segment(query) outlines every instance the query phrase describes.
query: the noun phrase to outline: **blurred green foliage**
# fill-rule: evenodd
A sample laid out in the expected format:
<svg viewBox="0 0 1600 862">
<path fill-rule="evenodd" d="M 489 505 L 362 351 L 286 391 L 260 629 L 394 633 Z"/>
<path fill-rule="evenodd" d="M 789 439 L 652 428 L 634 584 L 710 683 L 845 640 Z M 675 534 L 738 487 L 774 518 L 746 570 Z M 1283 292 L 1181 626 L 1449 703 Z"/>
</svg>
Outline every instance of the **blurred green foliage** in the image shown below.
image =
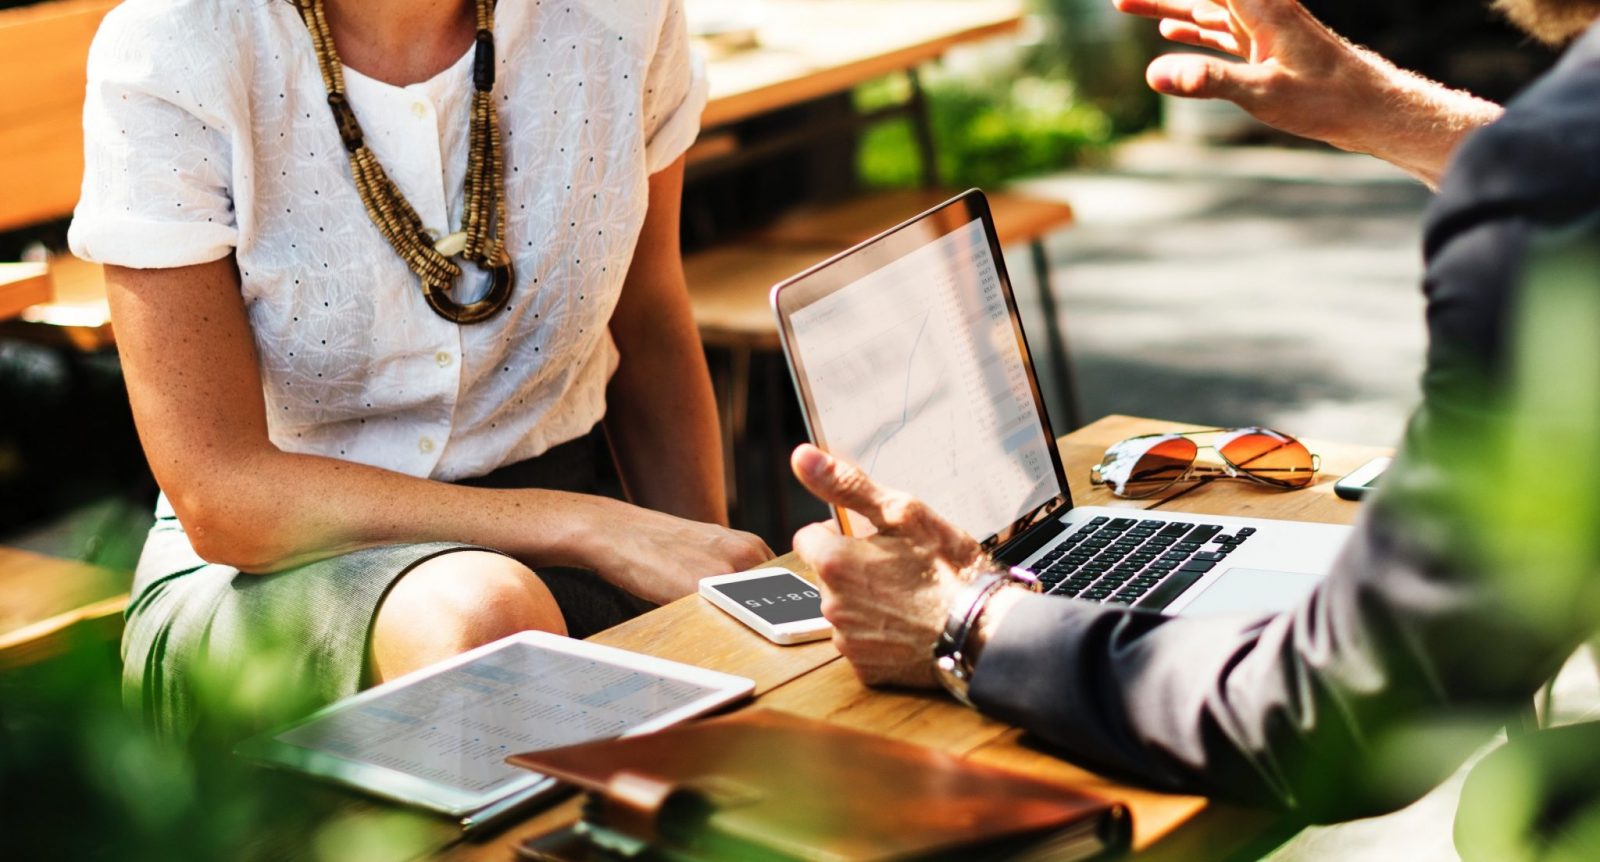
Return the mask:
<svg viewBox="0 0 1600 862">
<path fill-rule="evenodd" d="M 1173 47 L 1161 39 L 1154 22 L 1119 14 L 1108 0 L 1030 0 L 1043 28 L 1041 42 L 1026 53 L 1022 63 L 1030 72 L 1047 78 L 1072 82 L 1076 99 L 1105 113 L 1117 135 L 1132 134 L 1149 128 L 1160 122 L 1159 97 L 1145 84 L 1144 71 L 1149 61 L 1159 53 Z"/>
<path fill-rule="evenodd" d="M 1116 137 L 1144 130 L 1158 120 L 1157 99 L 1143 83 L 1143 68 L 1153 53 L 1153 27 L 1118 15 L 1106 0 L 1035 0 L 1034 8 L 1043 29 L 1037 42 L 965 69 L 930 70 L 923 79 L 941 183 L 959 186 L 989 186 L 1017 177 L 1064 169 L 1094 160 Z M 904 119 L 882 123 L 864 134 L 858 153 L 858 174 L 871 187 L 906 187 L 920 184 L 922 169 L 911 121 Z M 911 89 L 905 78 L 890 78 L 863 87 L 857 94 L 857 109 L 868 110 L 906 101 Z"/>
<path fill-rule="evenodd" d="M 321 862 L 410 859 L 442 844 L 452 831 L 446 822 L 410 812 L 356 802 L 349 794 L 312 783 L 297 775 L 260 768 L 232 754 L 233 745 L 247 736 L 312 709 L 295 664 L 286 651 L 265 650 L 253 655 L 247 667 L 198 669 L 188 678 L 205 719 L 192 736 L 181 741 L 161 738 L 124 707 L 120 695 L 121 667 L 114 644 L 80 643 L 63 657 L 0 675 L 0 822 L 4 822 L 4 858 L 24 860 L 258 860 L 303 859 Z"/>
<path fill-rule="evenodd" d="M 996 87 L 992 82 L 944 79 L 926 85 L 931 127 L 939 162 L 938 175 L 943 183 L 961 186 L 989 186 L 1020 176 L 1065 168 L 1105 146 L 1111 140 L 1110 118 L 1092 106 L 1072 103 L 1070 85 L 1042 78 L 1027 78 Z M 921 162 L 909 118 L 880 124 L 864 136 L 858 157 L 859 174 L 868 186 L 901 187 L 918 185 L 921 177 Z M 879 83 L 860 98 L 868 105 L 908 86 L 902 79 Z"/>
<path fill-rule="evenodd" d="M 1600 268 L 1600 224 L 1592 222 L 1569 228 L 1532 230 L 1525 278 L 1513 303 L 1511 321 L 1513 366 L 1503 379 L 1490 378 L 1485 399 L 1471 406 L 1488 432 L 1467 437 L 1441 428 L 1435 435 L 1461 483 L 1455 498 L 1440 505 L 1458 509 L 1461 538 L 1474 545 L 1509 624 L 1545 634 L 1552 643 L 1594 637 L 1600 614 L 1600 395 L 1600 344 L 1593 335 L 1600 318 L 1600 293 L 1594 289 Z M 1600 858 L 1600 723 L 1579 724 L 1514 737 L 1475 769 L 1463 792 L 1455 826 L 1456 847 L 1469 862 L 1570 862 Z M 1538 657 L 1510 651 L 1503 661 L 1510 668 Z M 1462 632 L 1462 638 L 1483 637 L 1481 632 Z"/>
</svg>

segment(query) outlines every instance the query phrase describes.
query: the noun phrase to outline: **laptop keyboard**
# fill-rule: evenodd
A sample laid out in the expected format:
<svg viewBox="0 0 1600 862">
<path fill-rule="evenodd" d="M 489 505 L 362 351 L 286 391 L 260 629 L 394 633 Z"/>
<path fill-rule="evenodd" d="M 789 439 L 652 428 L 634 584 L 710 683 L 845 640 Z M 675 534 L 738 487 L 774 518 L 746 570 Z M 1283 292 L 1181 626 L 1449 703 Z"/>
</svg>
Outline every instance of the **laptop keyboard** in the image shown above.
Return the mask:
<svg viewBox="0 0 1600 862">
<path fill-rule="evenodd" d="M 1103 517 L 1094 518 L 1029 566 L 1040 580 L 1046 592 L 1093 601 L 1158 610 L 1167 606 L 1257 531 L 1245 526 L 1229 534 L 1219 525 Z"/>
</svg>

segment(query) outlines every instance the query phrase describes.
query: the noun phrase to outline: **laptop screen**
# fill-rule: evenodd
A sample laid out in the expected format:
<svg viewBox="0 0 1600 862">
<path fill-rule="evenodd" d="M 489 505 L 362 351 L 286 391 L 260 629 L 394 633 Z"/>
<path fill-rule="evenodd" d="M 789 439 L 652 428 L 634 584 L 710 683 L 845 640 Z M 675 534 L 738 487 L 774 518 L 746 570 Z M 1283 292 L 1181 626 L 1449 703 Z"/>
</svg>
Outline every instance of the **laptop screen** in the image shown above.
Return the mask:
<svg viewBox="0 0 1600 862">
<path fill-rule="evenodd" d="M 879 483 L 912 493 L 979 540 L 997 538 L 1066 493 L 1002 263 L 997 262 L 979 206 L 946 205 L 942 218 L 922 217 L 778 289 L 780 318 L 786 318 L 787 345 L 814 439 L 827 450 L 859 465 Z M 871 534 L 871 525 L 857 513 L 844 513 L 851 535 Z M 796 297 L 781 296 L 792 285 Z"/>
</svg>

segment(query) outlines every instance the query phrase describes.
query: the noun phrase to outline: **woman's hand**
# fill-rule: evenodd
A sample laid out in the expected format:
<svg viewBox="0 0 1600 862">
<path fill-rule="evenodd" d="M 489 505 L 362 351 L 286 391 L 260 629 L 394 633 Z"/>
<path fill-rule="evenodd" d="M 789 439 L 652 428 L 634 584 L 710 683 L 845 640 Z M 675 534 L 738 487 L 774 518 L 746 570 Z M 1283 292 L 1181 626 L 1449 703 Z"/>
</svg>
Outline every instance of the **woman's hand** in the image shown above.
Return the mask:
<svg viewBox="0 0 1600 862">
<path fill-rule="evenodd" d="M 1432 186 L 1437 184 L 1457 143 L 1471 131 L 1500 117 L 1499 106 L 1399 69 L 1373 53 L 1353 45 L 1323 25 L 1295 0 L 1112 0 L 1121 12 L 1160 20 L 1160 33 L 1171 41 L 1213 49 L 1240 58 L 1241 63 L 1196 53 L 1159 56 L 1147 69 L 1147 82 L 1157 92 L 1182 97 L 1223 99 L 1234 102 L 1260 120 L 1285 132 L 1324 141 L 1347 150 L 1370 153 L 1405 169 Z"/>
<path fill-rule="evenodd" d="M 811 445 L 802 445 L 793 454 L 792 467 L 799 480 L 820 500 L 862 514 L 879 530 L 868 539 L 842 537 L 831 524 L 812 524 L 795 536 L 795 551 L 817 574 L 824 587 L 823 614 L 834 625 L 834 642 L 865 684 L 934 687 L 937 683 L 933 670 L 933 648 L 944 627 L 954 596 L 975 572 L 991 563 L 973 538 L 909 495 L 881 488 L 856 467 L 833 458 Z"/>
<path fill-rule="evenodd" d="M 591 518 L 590 550 L 582 565 L 593 569 L 608 582 L 639 597 L 657 603 L 666 603 L 696 591 L 700 578 L 752 569 L 776 556 L 761 539 L 752 534 L 674 516 L 636 506 L 594 498 L 603 505 Z"/>
</svg>

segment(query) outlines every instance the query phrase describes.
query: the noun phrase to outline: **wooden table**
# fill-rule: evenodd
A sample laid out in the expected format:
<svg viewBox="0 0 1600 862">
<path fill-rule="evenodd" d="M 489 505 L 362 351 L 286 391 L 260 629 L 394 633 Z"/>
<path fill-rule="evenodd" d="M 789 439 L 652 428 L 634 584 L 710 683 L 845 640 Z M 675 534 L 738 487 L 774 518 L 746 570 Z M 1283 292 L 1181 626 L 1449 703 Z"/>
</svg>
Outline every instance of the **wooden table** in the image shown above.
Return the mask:
<svg viewBox="0 0 1600 862">
<path fill-rule="evenodd" d="M 92 636 L 97 642 L 111 642 L 121 635 L 121 615 L 128 604 L 129 575 L 108 570 L 82 562 L 49 557 L 9 547 L 0 547 L 0 673 L 63 654 L 74 642 L 72 635 Z"/>
<path fill-rule="evenodd" d="M 1209 803 L 1203 798 L 1156 793 L 1119 784 L 1024 745 L 1018 730 L 961 707 L 941 693 L 867 690 L 828 641 L 787 648 L 773 645 L 693 595 L 594 636 L 597 642 L 751 678 L 757 682 L 754 705 L 790 712 L 950 751 L 982 762 L 1017 769 L 1045 779 L 1066 782 L 1124 801 L 1133 812 L 1135 850 L 1139 859 L 1224 859 L 1272 834 L 1278 821 L 1267 813 Z M 1111 415 L 1062 438 L 1061 449 L 1075 503 L 1208 514 L 1246 515 L 1341 523 L 1351 523 L 1359 507 L 1333 496 L 1333 480 L 1387 449 L 1307 440 L 1308 445 L 1322 456 L 1324 471 L 1313 488 L 1283 493 L 1242 482 L 1216 482 L 1160 500 L 1124 501 L 1088 484 L 1088 469 L 1111 443 L 1136 434 L 1191 427 L 1162 421 Z M 480 842 L 460 842 L 441 852 L 440 858 L 454 862 L 507 862 L 516 843 L 568 824 L 577 817 L 577 802 L 570 800 Z M 790 555 L 778 562 L 804 570 Z"/>
<path fill-rule="evenodd" d="M 762 0 L 755 7 L 758 47 L 718 57 L 708 64 L 710 99 L 701 119 L 703 128 L 723 125 L 849 88 L 936 59 L 955 45 L 1017 32 L 1021 26 L 1025 5 L 1016 0 Z"/>
</svg>

